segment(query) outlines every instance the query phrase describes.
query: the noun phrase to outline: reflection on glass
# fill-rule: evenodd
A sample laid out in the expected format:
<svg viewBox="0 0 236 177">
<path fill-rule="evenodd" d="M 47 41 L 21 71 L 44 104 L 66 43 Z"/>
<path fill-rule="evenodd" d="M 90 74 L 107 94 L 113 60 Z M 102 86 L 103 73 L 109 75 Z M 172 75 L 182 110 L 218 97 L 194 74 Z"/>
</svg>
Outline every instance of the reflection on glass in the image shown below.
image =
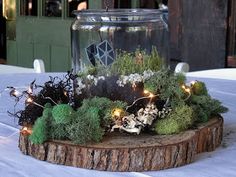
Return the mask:
<svg viewBox="0 0 236 177">
<path fill-rule="evenodd" d="M 37 16 L 37 0 L 21 0 L 20 3 L 20 15 L 27 16 Z"/>
<path fill-rule="evenodd" d="M 69 0 L 67 1 L 68 3 L 68 16 L 71 17 L 76 17 L 71 13 L 75 10 L 83 10 L 88 8 L 88 1 L 86 0 Z"/>
<path fill-rule="evenodd" d="M 44 15 L 48 17 L 61 17 L 62 15 L 62 4 L 61 0 L 46 0 L 45 3 L 45 10 Z"/>
</svg>

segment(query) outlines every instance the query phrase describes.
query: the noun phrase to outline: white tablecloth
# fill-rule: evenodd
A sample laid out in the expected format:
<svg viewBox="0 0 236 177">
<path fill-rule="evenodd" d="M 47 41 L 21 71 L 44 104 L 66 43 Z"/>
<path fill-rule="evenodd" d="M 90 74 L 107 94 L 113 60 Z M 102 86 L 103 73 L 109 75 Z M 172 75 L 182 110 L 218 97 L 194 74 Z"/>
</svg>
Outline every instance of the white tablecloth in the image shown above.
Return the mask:
<svg viewBox="0 0 236 177">
<path fill-rule="evenodd" d="M 116 172 L 107 172 L 83 169 L 52 164 L 34 159 L 32 157 L 23 155 L 18 148 L 18 135 L 17 120 L 15 120 L 6 113 L 6 110 L 13 111 L 14 100 L 8 96 L 8 92 L 4 89 L 8 86 L 12 86 L 22 88 L 27 87 L 28 84 L 36 78 L 38 84 L 48 80 L 50 75 L 54 76 L 58 75 L 62 76 L 64 74 L 48 73 L 44 74 L 4 74 L 0 75 L 0 177 L 67 177 L 90 176 L 103 177 L 110 176 L 108 177 L 123 176 L 130 177 L 134 176 L 141 177 L 147 177 L 151 176 L 162 177 L 236 177 L 236 80 L 227 80 L 227 77 L 219 79 L 205 78 L 195 78 L 195 79 L 204 81 L 207 85 L 209 91 L 212 96 L 222 101 L 224 105 L 229 108 L 229 112 L 223 115 L 225 121 L 224 124 L 224 133 L 222 145 L 213 152 L 204 153 L 197 156 L 194 162 L 185 166 L 167 170 L 147 172 L 140 173 L 134 172 L 126 172 L 122 173 Z M 227 74 L 227 70 L 221 70 L 221 75 Z M 188 78 L 190 82 L 194 78 Z"/>
</svg>

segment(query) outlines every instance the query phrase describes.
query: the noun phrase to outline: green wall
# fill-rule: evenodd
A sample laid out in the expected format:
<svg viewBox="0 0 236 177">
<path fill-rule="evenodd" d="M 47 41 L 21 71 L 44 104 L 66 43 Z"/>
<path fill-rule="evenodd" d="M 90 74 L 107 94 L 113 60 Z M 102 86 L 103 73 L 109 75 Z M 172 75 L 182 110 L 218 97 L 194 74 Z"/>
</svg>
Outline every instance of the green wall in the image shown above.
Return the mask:
<svg viewBox="0 0 236 177">
<path fill-rule="evenodd" d="M 47 72 L 52 71 L 52 72 L 67 71 L 71 69 L 71 49 L 70 28 L 73 18 L 68 18 L 67 5 L 66 0 L 61 0 L 62 4 L 62 17 L 46 17 L 42 15 L 44 0 L 38 0 L 37 3 L 38 16 L 21 16 L 19 12 L 20 10 L 20 4 L 21 0 L 9 0 L 10 5 L 15 4 L 16 8 L 14 12 L 14 18 L 7 20 L 7 63 L 13 65 L 28 67 L 33 67 L 33 59 L 43 59 L 45 66 Z M 103 4 L 103 0 L 89 0 L 89 8 L 94 9 L 98 9 L 102 8 Z M 132 0 L 132 7 L 138 7 L 138 1 L 136 0 Z"/>
</svg>

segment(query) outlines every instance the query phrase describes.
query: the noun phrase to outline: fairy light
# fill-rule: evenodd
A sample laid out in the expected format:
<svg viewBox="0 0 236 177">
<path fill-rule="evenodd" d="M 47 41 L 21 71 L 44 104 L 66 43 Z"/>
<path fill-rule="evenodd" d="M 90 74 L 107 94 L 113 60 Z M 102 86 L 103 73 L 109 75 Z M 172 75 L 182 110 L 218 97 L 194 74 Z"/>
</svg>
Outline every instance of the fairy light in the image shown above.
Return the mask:
<svg viewBox="0 0 236 177">
<path fill-rule="evenodd" d="M 150 98 L 149 103 L 153 100 L 151 99 L 158 96 L 158 95 L 152 93 L 147 90 L 144 90 L 143 93 L 148 96 L 141 97 L 135 100 L 134 101 L 131 105 L 127 106 L 126 109 L 127 110 L 131 107 L 138 101 L 140 100 L 149 98 L 149 100 Z"/>
<path fill-rule="evenodd" d="M 147 94 L 150 92 L 148 90 L 143 90 L 145 91 L 142 93 Z"/>
<path fill-rule="evenodd" d="M 30 97 L 28 98 L 27 98 L 26 102 L 30 104 L 33 104 L 40 107 L 44 109 L 45 108 L 41 105 L 33 101 L 34 100 Z"/>
<path fill-rule="evenodd" d="M 137 89 L 136 88 L 136 84 L 134 82 L 132 85 L 133 90 Z"/>
<path fill-rule="evenodd" d="M 67 92 L 65 91 L 63 92 L 65 96 L 67 96 Z"/>
<path fill-rule="evenodd" d="M 146 95 L 148 96 L 146 97 L 152 98 L 158 95 L 155 95 L 147 90 L 145 90 L 142 92 Z"/>
<path fill-rule="evenodd" d="M 189 99 L 191 95 L 191 89 L 185 85 L 182 85 L 181 88 L 189 95 L 183 100 L 185 101 Z"/>
<path fill-rule="evenodd" d="M 21 94 L 19 91 L 15 90 L 14 90 L 12 94 L 13 95 L 16 97 L 20 96 Z"/>
<path fill-rule="evenodd" d="M 26 102 L 29 103 L 33 103 L 33 99 L 29 97 L 30 98 L 27 98 Z"/>
<path fill-rule="evenodd" d="M 189 93 L 191 92 L 190 88 L 186 88 L 185 90 L 188 94 Z"/>
<path fill-rule="evenodd" d="M 122 109 L 117 108 L 113 111 L 112 116 L 112 117 L 116 117 L 120 118 L 122 111 Z"/>
<path fill-rule="evenodd" d="M 28 88 L 28 93 L 31 94 L 33 93 L 33 91 L 31 87 Z"/>
<path fill-rule="evenodd" d="M 148 97 L 152 98 L 156 96 L 155 95 L 151 93 L 150 92 Z"/>
<path fill-rule="evenodd" d="M 190 83 L 192 87 L 196 82 L 197 81 L 192 81 Z"/>
<path fill-rule="evenodd" d="M 21 129 L 21 133 L 24 135 L 31 135 L 32 133 L 32 129 L 28 127 L 24 126 L 26 127 L 24 127 Z"/>
</svg>

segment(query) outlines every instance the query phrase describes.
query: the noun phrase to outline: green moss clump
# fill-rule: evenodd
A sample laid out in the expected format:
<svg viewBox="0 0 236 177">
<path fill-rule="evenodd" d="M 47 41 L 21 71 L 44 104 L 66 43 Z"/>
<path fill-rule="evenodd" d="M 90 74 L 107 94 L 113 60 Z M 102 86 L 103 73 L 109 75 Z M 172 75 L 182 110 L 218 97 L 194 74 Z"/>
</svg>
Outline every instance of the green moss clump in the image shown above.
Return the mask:
<svg viewBox="0 0 236 177">
<path fill-rule="evenodd" d="M 33 127 L 33 129 L 32 133 L 29 138 L 34 144 L 41 144 L 48 139 L 48 129 L 47 122 L 45 117 L 41 117 L 37 119 Z"/>
<path fill-rule="evenodd" d="M 112 121 L 112 117 L 111 113 L 114 108 L 125 109 L 123 108 L 127 105 L 123 102 L 119 101 L 112 101 L 107 98 L 99 97 L 92 97 L 94 98 L 82 100 L 84 101 L 81 107 L 79 107 L 76 114 L 77 116 L 73 119 L 71 123 L 67 125 L 66 132 L 67 130 L 68 134 L 69 139 L 70 139 L 76 143 L 80 144 L 84 144 L 90 141 L 94 141 L 97 142 L 101 140 L 104 133 L 107 129 L 109 129 Z"/>
<path fill-rule="evenodd" d="M 75 112 L 71 106 L 67 104 L 61 104 L 54 106 L 52 110 L 52 116 L 54 119 L 56 123 L 61 124 L 65 124 L 69 122 L 70 122 L 73 117 Z"/>
<path fill-rule="evenodd" d="M 175 75 L 176 81 L 178 84 L 179 85 L 183 85 L 186 81 L 186 76 L 182 73 L 176 73 Z"/>
<path fill-rule="evenodd" d="M 120 101 L 114 101 L 114 102 L 107 98 L 103 97 L 94 97 L 90 99 L 87 99 L 83 100 L 83 104 L 82 105 L 78 110 L 78 112 L 85 112 L 91 107 L 99 109 L 98 110 L 99 118 L 101 123 L 101 127 L 105 128 L 109 127 L 110 124 L 112 120 L 111 120 L 112 118 L 111 113 L 114 108 L 124 109 L 127 105 L 127 103 Z M 80 113 L 76 113 L 78 114 Z"/>
<path fill-rule="evenodd" d="M 159 96 L 162 100 L 166 100 L 169 98 L 171 102 L 171 107 L 174 108 L 177 106 L 185 104 L 184 103 L 183 97 L 184 99 L 184 93 L 182 88 L 181 87 L 181 86 L 185 80 L 185 76 L 181 75 L 175 75 L 169 70 L 161 70 L 153 75 L 152 77 L 144 82 L 144 88 L 147 90 L 151 91 L 152 93 L 159 94 Z"/>
<path fill-rule="evenodd" d="M 192 86 L 192 91 L 194 95 L 208 95 L 208 92 L 204 82 L 196 81 Z"/>
<path fill-rule="evenodd" d="M 173 134 L 178 133 L 187 129 L 192 125 L 194 121 L 193 110 L 192 108 L 186 105 L 181 106 L 177 107 L 164 119 L 158 120 L 155 126 L 155 131 L 159 134 L 165 134 L 163 135 L 169 134 Z"/>
<path fill-rule="evenodd" d="M 206 122 L 213 116 L 218 114 L 227 112 L 228 110 L 227 108 L 221 105 L 221 102 L 215 99 L 213 99 L 208 95 L 199 95 L 201 96 L 196 95 L 192 95 L 190 99 L 190 101 L 189 105 L 194 109 L 195 115 L 197 122 Z"/>
<path fill-rule="evenodd" d="M 52 112 L 51 104 L 49 103 L 47 104 L 45 104 L 45 108 L 42 114 L 42 117 L 39 117 L 36 121 L 33 127 L 32 133 L 29 138 L 35 144 L 40 144 L 47 140 L 50 136 L 49 130 L 50 132 L 51 118 L 51 110 Z"/>
<path fill-rule="evenodd" d="M 55 123 L 57 122 L 53 121 L 52 121 L 50 129 L 50 137 L 51 139 L 62 140 L 68 139 L 68 135 L 69 137 L 67 130 L 66 131 L 66 126 L 70 124 Z"/>
<path fill-rule="evenodd" d="M 104 133 L 102 128 L 100 126 L 100 120 L 99 113 L 99 109 L 95 107 L 91 107 L 87 110 L 78 110 L 78 117 L 74 120 L 72 124 L 67 126 L 67 130 L 69 134 L 69 138 L 74 142 L 78 144 L 84 144 L 90 141 L 93 141 L 98 142 L 101 140 Z"/>
</svg>

